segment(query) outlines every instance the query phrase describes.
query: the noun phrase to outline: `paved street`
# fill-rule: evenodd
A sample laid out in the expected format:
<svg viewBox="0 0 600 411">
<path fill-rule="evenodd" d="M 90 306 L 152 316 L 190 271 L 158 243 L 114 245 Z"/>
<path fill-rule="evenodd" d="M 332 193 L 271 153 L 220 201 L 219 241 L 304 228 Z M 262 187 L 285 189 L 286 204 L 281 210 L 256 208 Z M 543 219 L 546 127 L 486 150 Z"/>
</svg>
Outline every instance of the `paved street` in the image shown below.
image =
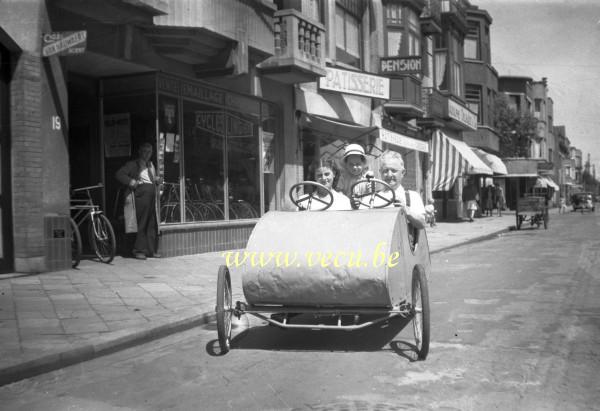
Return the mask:
<svg viewBox="0 0 600 411">
<path fill-rule="evenodd" d="M 204 324 L 214 317 L 217 267 L 224 262 L 221 252 L 172 258 L 140 260 L 116 258 L 110 266 L 89 260 L 83 261 L 77 269 L 36 275 L 0 275 L 0 383 L 4 384 L 21 378 L 80 361 L 191 327 Z M 507 213 L 500 217 L 479 218 L 475 222 L 439 223 L 435 228 L 428 228 L 429 247 L 433 252 L 507 230 L 514 222 L 514 214 Z M 242 295 L 239 273 L 232 269 L 233 290 L 239 299 Z"/>
<path fill-rule="evenodd" d="M 529 229 L 509 232 L 499 237 L 432 254 L 433 272 L 429 280 L 432 315 L 432 343 L 428 360 L 413 362 L 407 345 L 412 339 L 412 332 L 404 321 L 394 321 L 387 325 L 353 333 L 291 330 L 284 331 L 244 317 L 236 325 L 232 351 L 219 357 L 214 324 L 208 324 L 136 347 L 0 388 L 0 398 L 4 409 L 16 410 L 113 409 L 159 410 L 220 409 L 394 410 L 399 409 L 464 410 L 600 410 L 600 392 L 597 371 L 600 367 L 600 303 L 596 297 L 600 292 L 600 240 L 597 235 L 598 218 L 595 214 L 554 215 L 549 230 Z"/>
</svg>

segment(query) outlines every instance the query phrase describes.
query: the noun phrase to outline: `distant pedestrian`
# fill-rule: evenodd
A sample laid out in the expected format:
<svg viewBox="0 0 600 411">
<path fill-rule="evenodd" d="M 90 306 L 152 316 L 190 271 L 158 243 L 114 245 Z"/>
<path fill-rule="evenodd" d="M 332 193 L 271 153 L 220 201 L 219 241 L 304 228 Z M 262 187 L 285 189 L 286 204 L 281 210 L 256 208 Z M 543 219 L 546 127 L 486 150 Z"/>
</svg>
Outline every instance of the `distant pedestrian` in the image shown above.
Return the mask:
<svg viewBox="0 0 600 411">
<path fill-rule="evenodd" d="M 505 207 L 505 202 L 504 191 L 502 187 L 501 187 L 499 183 L 495 183 L 496 191 L 495 195 L 496 199 L 496 206 L 498 210 L 498 216 L 502 216 L 502 211 Z"/>
<path fill-rule="evenodd" d="M 469 221 L 472 222 L 474 221 L 474 217 L 478 207 L 477 202 L 479 199 L 479 195 L 477 192 L 477 187 L 473 184 L 467 184 L 463 189 L 462 197 L 464 204 L 465 202 L 465 207 Z"/>
<path fill-rule="evenodd" d="M 493 214 L 494 202 L 495 190 L 494 186 L 490 184 L 485 188 L 484 195 L 484 206 L 485 216 L 492 216 Z"/>
<path fill-rule="evenodd" d="M 559 208 L 559 214 L 565 213 L 567 212 L 566 201 L 564 197 L 562 196 L 560 197 Z"/>
</svg>

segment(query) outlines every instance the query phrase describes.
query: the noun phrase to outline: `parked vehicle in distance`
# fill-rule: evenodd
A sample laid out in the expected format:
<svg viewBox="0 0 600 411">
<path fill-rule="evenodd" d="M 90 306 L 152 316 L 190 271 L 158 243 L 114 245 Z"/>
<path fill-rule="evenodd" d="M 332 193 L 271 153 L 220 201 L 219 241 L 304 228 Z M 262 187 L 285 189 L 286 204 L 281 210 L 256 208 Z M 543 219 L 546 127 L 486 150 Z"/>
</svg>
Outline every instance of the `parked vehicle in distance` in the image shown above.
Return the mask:
<svg viewBox="0 0 600 411">
<path fill-rule="evenodd" d="M 582 214 L 585 210 L 595 212 L 595 205 L 593 197 L 591 192 L 579 192 L 575 193 L 571 196 L 571 200 L 573 211 L 581 210 Z"/>
</svg>

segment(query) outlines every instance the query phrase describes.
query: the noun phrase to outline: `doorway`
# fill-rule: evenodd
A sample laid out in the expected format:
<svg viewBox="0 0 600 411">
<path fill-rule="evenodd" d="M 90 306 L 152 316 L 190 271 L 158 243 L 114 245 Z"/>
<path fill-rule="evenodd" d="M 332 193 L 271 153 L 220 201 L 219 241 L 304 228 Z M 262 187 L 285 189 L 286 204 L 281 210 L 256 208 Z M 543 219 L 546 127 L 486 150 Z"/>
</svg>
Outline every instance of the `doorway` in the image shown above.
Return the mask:
<svg viewBox="0 0 600 411">
<path fill-rule="evenodd" d="M 0 272 L 9 272 L 13 270 L 13 239 L 12 235 L 11 182 L 10 143 L 10 111 L 9 86 L 11 67 L 10 52 L 0 43 L 0 226 Z"/>
</svg>

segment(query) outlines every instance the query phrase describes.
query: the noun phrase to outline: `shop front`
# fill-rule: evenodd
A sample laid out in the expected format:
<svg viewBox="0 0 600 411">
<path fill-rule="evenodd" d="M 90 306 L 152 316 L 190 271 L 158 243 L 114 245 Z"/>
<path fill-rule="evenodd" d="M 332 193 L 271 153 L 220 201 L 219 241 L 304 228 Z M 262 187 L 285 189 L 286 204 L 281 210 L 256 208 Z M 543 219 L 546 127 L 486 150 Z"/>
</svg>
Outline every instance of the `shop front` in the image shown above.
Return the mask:
<svg viewBox="0 0 600 411">
<path fill-rule="evenodd" d="M 340 168 L 345 146 L 350 143 L 360 144 L 366 151 L 368 169 L 378 173 L 378 158 L 381 153 L 381 146 L 378 142 L 378 126 L 373 125 L 372 113 L 373 101 L 377 99 L 385 100 L 389 99 L 389 79 L 362 72 L 343 70 L 327 66 L 327 75 L 317 83 L 303 83 L 296 91 L 295 105 L 298 118 L 299 133 L 303 156 L 303 180 L 312 180 L 315 166 L 319 162 L 331 160 Z"/>
<path fill-rule="evenodd" d="M 482 179 L 493 175 L 492 169 L 482 161 L 468 145 L 462 141 L 452 138 L 441 131 L 437 130 L 432 135 L 431 153 L 432 163 L 431 176 L 433 196 L 436 209 L 440 210 L 438 215 L 444 219 L 460 219 L 464 216 L 463 197 L 463 187 L 470 185 L 475 186 L 474 191 L 479 192 Z"/>
<path fill-rule="evenodd" d="M 136 156 L 137 148 L 144 142 L 150 142 L 154 148 L 153 158 L 159 175 L 164 180 L 157 209 L 160 221 L 159 250 L 163 256 L 174 256 L 238 248 L 243 248 L 258 218 L 268 211 L 275 192 L 275 151 L 277 122 L 274 105 L 262 99 L 218 88 L 206 83 L 161 73 L 150 73 L 141 75 L 107 78 L 101 81 L 103 163 L 106 185 L 106 205 L 117 211 L 113 217 L 118 228 L 122 222 L 119 213 L 122 188 L 113 175 L 128 159 Z M 130 239 L 123 235 L 120 246 L 124 252 L 128 252 Z"/>
</svg>

